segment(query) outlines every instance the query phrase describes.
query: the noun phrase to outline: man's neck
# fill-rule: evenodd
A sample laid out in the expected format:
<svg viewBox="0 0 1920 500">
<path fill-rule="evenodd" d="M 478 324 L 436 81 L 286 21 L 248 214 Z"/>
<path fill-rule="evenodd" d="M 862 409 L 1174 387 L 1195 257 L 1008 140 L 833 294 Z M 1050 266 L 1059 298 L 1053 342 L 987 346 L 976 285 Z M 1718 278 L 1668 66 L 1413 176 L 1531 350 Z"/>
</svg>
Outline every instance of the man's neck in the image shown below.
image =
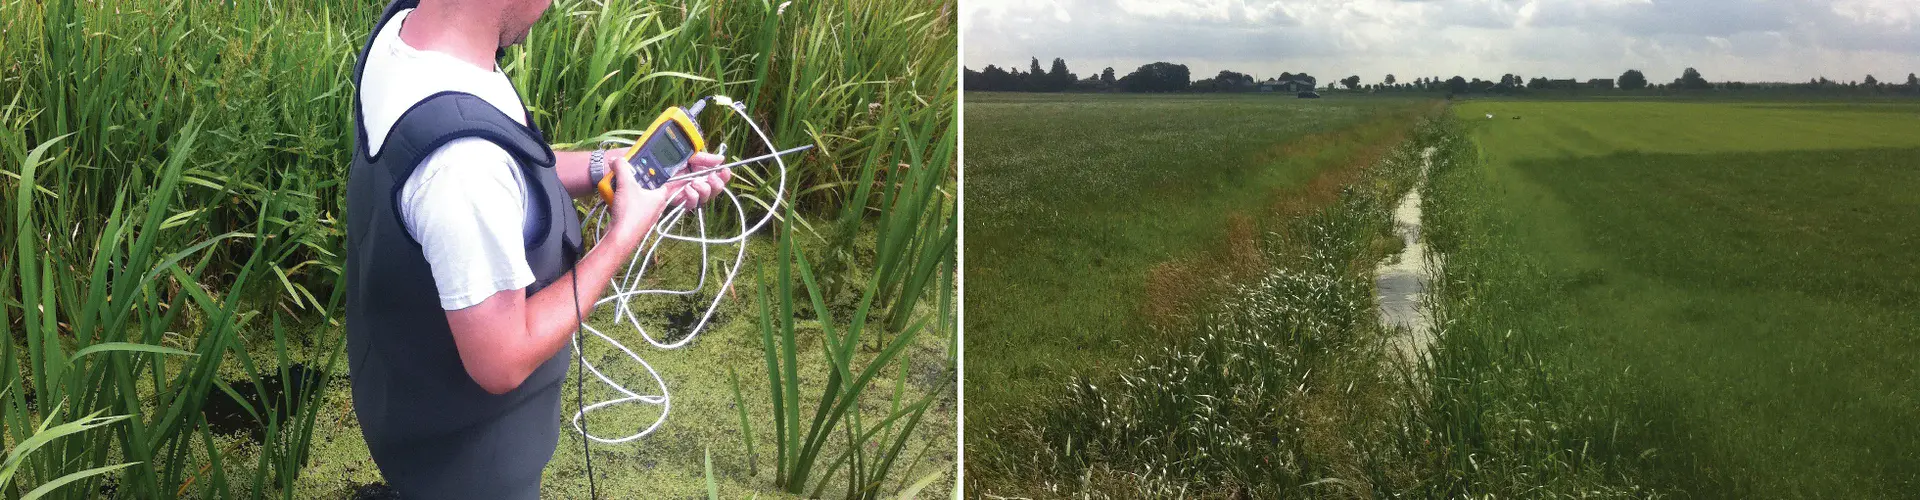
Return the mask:
<svg viewBox="0 0 1920 500">
<path fill-rule="evenodd" d="M 472 29 L 476 27 L 498 26 L 499 20 L 468 10 L 447 8 L 441 3 L 423 3 L 404 19 L 399 34 L 403 42 L 417 49 L 444 53 L 488 71 L 494 71 L 496 62 L 494 57 L 499 48 L 498 30 Z"/>
</svg>

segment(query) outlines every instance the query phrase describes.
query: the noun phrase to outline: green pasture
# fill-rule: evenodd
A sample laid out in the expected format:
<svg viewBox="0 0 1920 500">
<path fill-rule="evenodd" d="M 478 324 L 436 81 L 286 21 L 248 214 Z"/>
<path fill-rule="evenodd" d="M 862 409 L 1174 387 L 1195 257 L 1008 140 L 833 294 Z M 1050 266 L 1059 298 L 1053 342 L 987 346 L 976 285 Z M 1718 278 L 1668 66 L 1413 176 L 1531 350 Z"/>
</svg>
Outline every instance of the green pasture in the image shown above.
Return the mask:
<svg viewBox="0 0 1920 500">
<path fill-rule="evenodd" d="M 1476 101 L 1454 107 L 1471 140 L 1470 166 L 1440 176 L 1428 206 L 1455 276 L 1475 279 L 1442 293 L 1457 339 L 1443 339 L 1438 364 L 1480 374 L 1503 370 L 1529 390 L 1478 401 L 1491 389 L 1444 385 L 1441 393 L 1464 405 L 1450 433 L 1511 417 L 1528 423 L 1557 422 L 1538 435 L 1491 429 L 1468 449 L 1519 451 L 1480 465 L 1520 462 L 1508 470 L 1540 475 L 1520 482 L 1551 485 L 1567 476 L 1694 497 L 1803 497 L 1880 498 L 1910 495 L 1920 481 L 1920 377 L 1912 376 L 1920 354 L 1920 130 L 1920 103 L 1731 103 Z M 1501 477 L 1467 488 L 1500 491 Z M 1534 445 L 1491 445 L 1509 438 Z"/>
<path fill-rule="evenodd" d="M 967 442 L 970 474 L 1001 472 L 1037 452 L 1014 434 L 1035 432 L 1037 421 L 1077 379 L 1105 383 L 1144 356 L 1154 357 L 1175 338 L 1151 326 L 1142 311 L 1158 306 L 1147 302 L 1183 294 L 1180 290 L 1149 293 L 1149 275 L 1159 266 L 1177 261 L 1207 270 L 1249 265 L 1215 260 L 1229 241 L 1230 218 L 1252 221 L 1245 231 L 1274 230 L 1274 207 L 1297 195 L 1315 176 L 1405 132 L 1428 101 L 1383 98 L 1302 100 L 1278 95 L 1131 95 L 970 93 L 966 96 L 967 282 Z M 1260 234 L 1238 234 L 1250 246 Z"/>
</svg>

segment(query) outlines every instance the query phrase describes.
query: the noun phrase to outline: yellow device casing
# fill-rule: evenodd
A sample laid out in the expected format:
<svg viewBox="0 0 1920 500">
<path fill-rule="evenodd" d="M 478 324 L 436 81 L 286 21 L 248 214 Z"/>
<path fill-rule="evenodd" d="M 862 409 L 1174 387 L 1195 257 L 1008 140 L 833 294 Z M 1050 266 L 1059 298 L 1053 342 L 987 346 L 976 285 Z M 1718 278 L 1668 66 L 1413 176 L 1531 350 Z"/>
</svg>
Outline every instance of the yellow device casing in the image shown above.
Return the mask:
<svg viewBox="0 0 1920 500">
<path fill-rule="evenodd" d="M 697 124 L 687 110 L 678 106 L 667 108 L 650 124 L 635 145 L 629 149 L 625 157 L 629 165 L 635 169 L 636 182 L 649 189 L 656 189 L 664 185 L 667 179 L 682 169 L 693 154 L 704 151 L 706 146 Z M 613 200 L 614 183 L 610 170 L 607 175 L 603 175 L 595 185 L 605 200 Z M 654 161 L 662 151 L 653 150 L 656 146 L 687 150 L 683 157 L 669 158 L 670 164 Z"/>
</svg>

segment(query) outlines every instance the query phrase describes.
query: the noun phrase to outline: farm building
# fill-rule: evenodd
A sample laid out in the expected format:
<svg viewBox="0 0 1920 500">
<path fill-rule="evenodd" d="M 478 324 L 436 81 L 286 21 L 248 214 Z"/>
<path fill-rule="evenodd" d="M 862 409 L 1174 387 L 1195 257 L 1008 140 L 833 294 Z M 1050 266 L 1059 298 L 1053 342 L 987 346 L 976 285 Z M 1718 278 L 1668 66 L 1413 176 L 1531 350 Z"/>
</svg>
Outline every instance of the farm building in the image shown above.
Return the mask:
<svg viewBox="0 0 1920 500">
<path fill-rule="evenodd" d="M 1260 92 L 1295 92 L 1312 91 L 1316 86 L 1316 82 L 1311 78 L 1277 78 L 1259 82 L 1257 86 Z"/>
<path fill-rule="evenodd" d="M 1602 78 L 1598 79 L 1591 79 L 1588 83 L 1589 87 L 1601 90 L 1610 90 L 1614 89 L 1615 85 L 1614 79 L 1606 78 Z"/>
</svg>

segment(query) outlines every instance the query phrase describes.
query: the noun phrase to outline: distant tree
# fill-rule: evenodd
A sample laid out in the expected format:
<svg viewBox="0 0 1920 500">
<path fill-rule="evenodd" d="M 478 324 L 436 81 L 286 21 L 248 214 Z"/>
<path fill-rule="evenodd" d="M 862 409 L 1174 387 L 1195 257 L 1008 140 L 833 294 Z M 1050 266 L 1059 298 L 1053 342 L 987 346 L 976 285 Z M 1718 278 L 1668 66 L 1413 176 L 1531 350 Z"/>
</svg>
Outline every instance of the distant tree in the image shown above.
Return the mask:
<svg viewBox="0 0 1920 500">
<path fill-rule="evenodd" d="M 1028 91 L 1043 91 L 1050 87 L 1050 83 L 1046 81 L 1046 73 L 1042 68 L 1036 56 L 1030 59 L 1030 67 L 1025 75 L 1024 81 Z"/>
<path fill-rule="evenodd" d="M 1456 76 L 1446 81 L 1447 89 L 1450 93 L 1457 94 L 1463 94 L 1470 90 L 1469 82 L 1460 76 Z"/>
<path fill-rule="evenodd" d="M 1877 88 L 1879 84 L 1878 80 L 1870 74 L 1865 77 L 1862 83 L 1870 88 Z"/>
<path fill-rule="evenodd" d="M 1356 75 L 1350 76 L 1339 81 L 1340 84 L 1344 86 L 1349 90 L 1353 90 L 1359 85 L 1360 77 Z"/>
<path fill-rule="evenodd" d="M 1111 67 L 1107 67 L 1101 72 L 1100 81 L 1105 84 L 1110 86 L 1116 83 L 1115 70 Z"/>
<path fill-rule="evenodd" d="M 1698 90 L 1714 88 L 1712 84 L 1702 77 L 1699 71 L 1690 67 L 1684 70 L 1681 77 L 1675 81 L 1675 86 L 1684 89 Z"/>
<path fill-rule="evenodd" d="M 1077 76 L 1070 72 L 1064 60 L 1060 58 L 1055 58 L 1052 63 L 1051 71 L 1047 74 L 1048 91 L 1062 91 L 1072 86 L 1073 82 L 1078 80 Z"/>
<path fill-rule="evenodd" d="M 1622 74 L 1618 80 L 1618 85 L 1621 90 L 1638 90 L 1648 88 L 1648 82 L 1641 71 L 1634 69 L 1629 69 Z"/>
<path fill-rule="evenodd" d="M 1536 77 L 1526 83 L 1527 88 L 1534 90 L 1543 90 L 1549 88 L 1551 84 L 1548 79 L 1541 77 Z"/>
<path fill-rule="evenodd" d="M 1384 83 L 1389 86 L 1393 86 L 1396 82 L 1395 76 L 1389 73 L 1384 79 Z"/>
<path fill-rule="evenodd" d="M 1510 94 L 1521 87 L 1524 82 L 1519 75 L 1512 74 L 1504 74 L 1499 83 L 1489 88 L 1488 91 L 1506 94 Z"/>
<path fill-rule="evenodd" d="M 1187 90 L 1191 84 L 1188 66 L 1163 62 L 1155 62 L 1141 67 L 1120 80 L 1122 87 L 1131 92 L 1175 92 Z"/>
<path fill-rule="evenodd" d="M 1020 90 L 1021 83 L 1018 76 L 996 66 L 989 65 L 982 70 L 980 78 L 983 89 L 993 91 L 1011 91 Z"/>
<path fill-rule="evenodd" d="M 985 90 L 981 72 L 973 70 L 969 67 L 963 67 L 963 89 L 973 91 Z"/>
<path fill-rule="evenodd" d="M 1223 70 L 1213 77 L 1196 81 L 1191 84 L 1190 90 L 1197 92 L 1229 92 L 1242 90 L 1251 85 L 1252 80 L 1251 76 L 1228 70 Z"/>
</svg>

